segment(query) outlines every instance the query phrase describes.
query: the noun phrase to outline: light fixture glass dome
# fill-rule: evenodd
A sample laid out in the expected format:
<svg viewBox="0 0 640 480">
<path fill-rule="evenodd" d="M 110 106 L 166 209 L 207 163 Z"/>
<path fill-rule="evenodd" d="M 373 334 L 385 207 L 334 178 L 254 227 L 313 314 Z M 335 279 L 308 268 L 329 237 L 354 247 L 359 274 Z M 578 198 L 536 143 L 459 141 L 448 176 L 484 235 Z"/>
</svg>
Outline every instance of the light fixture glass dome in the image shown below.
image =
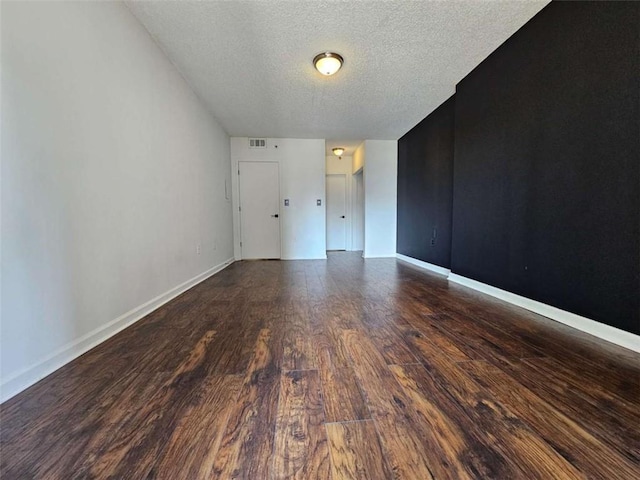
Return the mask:
<svg viewBox="0 0 640 480">
<path fill-rule="evenodd" d="M 323 75 L 328 76 L 335 74 L 341 67 L 343 62 L 343 58 L 339 54 L 331 52 L 326 52 L 319 54 L 315 57 L 313 62 L 317 70 Z"/>
<path fill-rule="evenodd" d="M 340 147 L 335 147 L 337 148 L 333 148 L 332 151 L 335 154 L 333 155 L 339 156 L 343 154 L 344 152 L 344 148 Z"/>
</svg>

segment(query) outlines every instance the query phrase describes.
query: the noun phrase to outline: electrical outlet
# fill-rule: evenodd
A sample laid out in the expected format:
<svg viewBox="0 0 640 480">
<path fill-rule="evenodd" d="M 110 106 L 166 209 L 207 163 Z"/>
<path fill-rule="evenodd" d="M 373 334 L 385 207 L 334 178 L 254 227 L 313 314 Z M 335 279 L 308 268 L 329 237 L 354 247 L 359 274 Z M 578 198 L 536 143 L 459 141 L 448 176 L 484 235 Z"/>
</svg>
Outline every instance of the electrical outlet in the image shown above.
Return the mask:
<svg viewBox="0 0 640 480">
<path fill-rule="evenodd" d="M 199 255 L 201 254 L 201 244 L 197 244 L 196 247 L 196 254 Z"/>
<path fill-rule="evenodd" d="M 435 238 L 431 238 L 430 244 L 432 247 L 435 246 L 436 242 L 436 239 Z"/>
<path fill-rule="evenodd" d="M 217 239 L 214 239 L 213 245 L 213 249 L 214 251 L 217 250 Z"/>
</svg>

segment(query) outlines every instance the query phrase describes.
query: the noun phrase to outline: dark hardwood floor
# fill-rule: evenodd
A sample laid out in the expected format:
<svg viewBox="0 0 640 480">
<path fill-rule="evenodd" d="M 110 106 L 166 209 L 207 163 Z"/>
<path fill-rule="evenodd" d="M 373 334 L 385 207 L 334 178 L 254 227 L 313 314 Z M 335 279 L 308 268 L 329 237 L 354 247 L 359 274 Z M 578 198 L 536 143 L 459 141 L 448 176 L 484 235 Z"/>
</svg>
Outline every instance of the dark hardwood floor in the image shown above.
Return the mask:
<svg viewBox="0 0 640 480">
<path fill-rule="evenodd" d="M 331 253 L 328 261 L 258 261 L 237 263 L 189 291 L 1 406 L 1 479 L 149 478 L 176 479 L 222 478 L 271 479 L 457 479 L 640 479 L 640 356 L 549 320 L 388 259 L 362 260 L 357 253 Z"/>
</svg>

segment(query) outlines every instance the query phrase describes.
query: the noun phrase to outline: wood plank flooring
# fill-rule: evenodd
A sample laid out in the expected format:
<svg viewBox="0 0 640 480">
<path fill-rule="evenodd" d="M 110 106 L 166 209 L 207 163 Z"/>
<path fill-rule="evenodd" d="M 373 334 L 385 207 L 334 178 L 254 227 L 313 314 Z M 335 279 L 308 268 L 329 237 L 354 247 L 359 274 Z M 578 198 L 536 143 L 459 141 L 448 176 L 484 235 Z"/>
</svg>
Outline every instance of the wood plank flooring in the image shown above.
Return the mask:
<svg viewBox="0 0 640 480">
<path fill-rule="evenodd" d="M 358 253 L 330 253 L 328 261 L 261 261 L 237 262 L 0 406 L 0 479 L 110 478 L 137 479 L 413 479 L 640 479 L 640 356 L 532 313 L 504 303 L 389 259 L 362 259 Z"/>
</svg>

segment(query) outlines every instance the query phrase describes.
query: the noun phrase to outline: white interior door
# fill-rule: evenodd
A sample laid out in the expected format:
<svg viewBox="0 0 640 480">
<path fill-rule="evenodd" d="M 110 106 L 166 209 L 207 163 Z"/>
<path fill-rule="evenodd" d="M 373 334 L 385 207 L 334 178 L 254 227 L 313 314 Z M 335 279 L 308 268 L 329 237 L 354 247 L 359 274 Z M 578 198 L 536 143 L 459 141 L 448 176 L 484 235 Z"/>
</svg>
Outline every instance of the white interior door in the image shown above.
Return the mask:
<svg viewBox="0 0 640 480">
<path fill-rule="evenodd" d="M 240 225 L 241 231 L 241 250 L 243 259 L 279 259 L 281 254 L 280 246 L 279 191 L 279 171 L 277 162 L 239 162 Z"/>
<path fill-rule="evenodd" d="M 326 222 L 327 236 L 326 242 L 327 244 L 327 250 L 346 250 L 346 175 L 342 174 L 326 175 L 326 199 L 327 205 L 326 212 L 327 218 Z"/>
</svg>

